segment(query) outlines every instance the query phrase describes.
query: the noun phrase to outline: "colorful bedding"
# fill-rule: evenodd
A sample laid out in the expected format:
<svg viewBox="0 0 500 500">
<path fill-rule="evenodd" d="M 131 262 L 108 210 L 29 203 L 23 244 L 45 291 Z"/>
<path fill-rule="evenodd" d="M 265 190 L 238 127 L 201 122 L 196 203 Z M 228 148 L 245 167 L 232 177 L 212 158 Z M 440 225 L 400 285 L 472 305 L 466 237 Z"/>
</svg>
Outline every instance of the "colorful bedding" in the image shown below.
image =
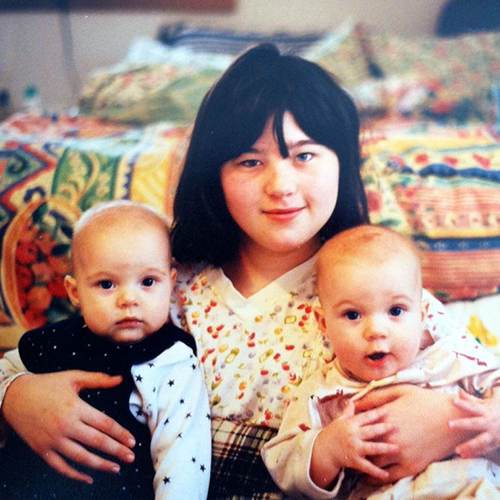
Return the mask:
<svg viewBox="0 0 500 500">
<path fill-rule="evenodd" d="M 470 299 L 498 293 L 500 289 L 500 136 L 493 126 L 475 124 L 467 126 L 444 126 L 428 122 L 388 128 L 379 123 L 376 131 L 366 131 L 364 146 L 365 162 L 363 172 L 372 221 L 389 226 L 414 238 L 422 251 L 424 285 L 443 301 Z"/>
<path fill-rule="evenodd" d="M 66 316 L 73 312 L 62 285 L 64 274 L 69 271 L 68 256 L 72 225 L 82 211 L 99 201 L 118 198 L 128 198 L 150 204 L 171 217 L 173 198 L 191 128 L 164 122 L 139 127 L 109 122 L 93 117 L 50 116 L 17 114 L 0 126 L 0 234 L 1 238 L 0 345 L 13 347 L 22 331 Z M 500 135 L 495 127 L 482 124 L 459 126 L 409 120 L 382 120 L 365 127 L 362 137 L 363 175 L 372 221 L 389 226 L 413 237 L 422 250 L 425 287 L 445 302 L 477 299 L 484 296 L 500 296 Z M 476 320 L 475 329 L 485 340 L 490 338 L 484 331 L 485 326 L 478 327 Z M 490 318 L 488 322 L 496 333 L 500 323 Z M 484 309 L 477 318 L 484 318 Z"/>
</svg>

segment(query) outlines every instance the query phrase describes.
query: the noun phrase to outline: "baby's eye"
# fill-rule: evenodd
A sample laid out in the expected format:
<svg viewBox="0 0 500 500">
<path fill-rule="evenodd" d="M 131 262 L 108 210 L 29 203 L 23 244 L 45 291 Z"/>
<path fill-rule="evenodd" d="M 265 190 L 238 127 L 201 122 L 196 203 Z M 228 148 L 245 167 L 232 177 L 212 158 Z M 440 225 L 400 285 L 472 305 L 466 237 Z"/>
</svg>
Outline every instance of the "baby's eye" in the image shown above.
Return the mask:
<svg viewBox="0 0 500 500">
<path fill-rule="evenodd" d="M 142 280 L 142 285 L 148 287 L 150 287 L 154 285 L 155 279 L 151 277 L 147 277 Z"/>
<path fill-rule="evenodd" d="M 348 311 L 345 313 L 345 317 L 350 320 L 353 321 L 359 319 L 360 316 L 358 312 L 353 310 L 352 311 Z"/>
<path fill-rule="evenodd" d="M 313 153 L 307 152 L 302 152 L 297 155 L 296 158 L 298 161 L 305 162 L 310 161 L 313 157 Z"/>
<path fill-rule="evenodd" d="M 113 285 L 113 284 L 111 280 L 101 280 L 98 282 L 98 286 L 103 289 L 111 289 Z"/>
<path fill-rule="evenodd" d="M 393 306 L 390 310 L 390 315 L 393 316 L 398 316 L 403 312 L 403 308 L 399 306 Z"/>
</svg>

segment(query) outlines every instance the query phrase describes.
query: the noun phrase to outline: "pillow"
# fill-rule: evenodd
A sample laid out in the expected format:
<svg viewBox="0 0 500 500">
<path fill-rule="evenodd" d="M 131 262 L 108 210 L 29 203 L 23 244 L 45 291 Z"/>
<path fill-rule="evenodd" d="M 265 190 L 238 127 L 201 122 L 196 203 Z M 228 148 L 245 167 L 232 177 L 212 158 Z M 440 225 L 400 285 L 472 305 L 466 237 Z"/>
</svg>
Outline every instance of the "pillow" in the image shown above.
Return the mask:
<svg viewBox="0 0 500 500">
<path fill-rule="evenodd" d="M 214 54 L 238 54 L 250 46 L 265 42 L 275 43 L 282 51 L 292 54 L 300 54 L 322 39 L 323 32 L 300 33 L 282 32 L 274 33 L 252 32 L 191 26 L 180 23 L 162 26 L 158 33 L 157 38 L 160 42 L 170 47 L 187 47 L 196 51 Z"/>
<path fill-rule="evenodd" d="M 189 66 L 200 69 L 210 68 L 222 71 L 230 65 L 235 56 L 228 54 L 216 54 L 204 52 L 198 52 L 189 47 L 182 46 L 178 47 L 173 47 L 165 45 L 158 41 L 147 37 L 137 37 L 131 44 L 127 52 L 125 63 L 130 65 L 170 63 L 179 66 Z"/>
<path fill-rule="evenodd" d="M 369 68 L 358 29 L 359 25 L 347 21 L 338 28 L 330 32 L 321 40 L 304 53 L 303 57 L 312 61 L 316 62 L 333 74 L 340 84 L 349 89 L 372 77 Z"/>
<path fill-rule="evenodd" d="M 363 177 L 368 199 L 371 222 L 390 226 L 401 232 L 412 236 L 422 251 L 423 285 L 443 301 L 475 298 L 500 292 L 500 143 L 484 128 L 445 128 L 439 138 L 440 130 L 436 128 L 423 134 L 401 134 L 373 141 L 365 135 Z"/>
<path fill-rule="evenodd" d="M 360 31 L 365 52 L 375 59 L 377 65 L 388 82 L 399 80 L 404 87 L 405 81 L 413 88 L 419 88 L 421 99 L 409 110 L 413 113 L 433 118 L 453 118 L 462 121 L 472 118 L 486 119 L 489 109 L 489 93 L 492 85 L 500 73 L 500 33 L 481 33 L 444 39 L 432 37 L 409 38 L 385 33 L 378 33 L 361 26 Z M 394 96 L 389 85 L 385 90 L 386 106 L 392 102 L 399 102 L 398 96 Z M 402 89 L 395 89 L 400 94 Z"/>
<path fill-rule="evenodd" d="M 139 65 L 100 71 L 93 74 L 86 83 L 80 96 L 80 112 L 84 115 L 91 115 L 119 122 L 143 124 L 166 121 L 189 124 L 193 121 L 204 96 L 221 72 L 220 69 L 208 67 L 200 69 L 195 66 L 185 65 L 181 66 L 170 63 Z"/>
</svg>

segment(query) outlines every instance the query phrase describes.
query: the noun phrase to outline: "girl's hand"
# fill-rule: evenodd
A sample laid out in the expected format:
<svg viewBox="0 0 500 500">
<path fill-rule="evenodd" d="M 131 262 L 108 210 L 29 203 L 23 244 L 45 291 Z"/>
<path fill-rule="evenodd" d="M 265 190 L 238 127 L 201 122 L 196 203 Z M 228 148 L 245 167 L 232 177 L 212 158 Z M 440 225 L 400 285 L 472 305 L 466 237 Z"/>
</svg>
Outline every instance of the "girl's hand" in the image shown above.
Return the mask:
<svg viewBox="0 0 500 500">
<path fill-rule="evenodd" d="M 468 458 L 491 453 L 500 447 L 500 399 L 480 399 L 470 395 L 461 389 L 459 393 L 452 401 L 459 408 L 465 412 L 467 416 L 463 418 L 451 420 L 449 423 L 450 428 L 462 431 L 473 431 L 480 433 L 472 439 L 456 447 L 456 453 L 463 458 Z"/>
<path fill-rule="evenodd" d="M 452 403 L 452 395 L 408 385 L 400 385 L 373 391 L 355 403 L 357 412 L 383 406 L 387 413 L 386 422 L 395 426 L 397 430 L 385 436 L 386 441 L 399 445 L 399 452 L 390 455 L 386 454 L 372 458 L 372 462 L 379 467 L 383 468 L 389 473 L 387 478 L 384 482 L 393 482 L 403 477 L 414 475 L 425 469 L 430 463 L 444 458 L 449 455 L 454 453 L 456 446 L 471 437 L 471 433 L 453 432 L 448 425 L 449 421 L 463 416 L 463 412 Z"/>
<path fill-rule="evenodd" d="M 119 469 L 118 464 L 100 457 L 88 450 L 88 446 L 127 462 L 132 462 L 134 458 L 131 448 L 135 443 L 133 436 L 116 422 L 80 399 L 77 394 L 83 389 L 116 387 L 121 381 L 121 377 L 112 377 L 104 374 L 79 371 L 67 371 L 50 374 L 26 374 L 15 379 L 8 388 L 1 408 L 4 419 L 23 440 L 56 471 L 70 478 L 92 483 L 91 477 L 77 470 L 66 462 L 66 458 L 90 468 L 117 473 Z"/>
<path fill-rule="evenodd" d="M 313 450 L 310 475 L 313 480 L 319 487 L 328 488 L 342 468 L 350 467 L 382 480 L 387 479 L 388 473 L 371 462 L 366 456 L 381 455 L 388 453 L 396 453 L 398 449 L 397 445 L 378 442 L 377 438 L 394 430 L 395 426 L 382 422 L 386 414 L 385 410 L 379 409 L 356 415 L 354 411 L 354 403 L 350 400 L 348 405 L 342 414 L 323 429 L 316 439 Z"/>
</svg>

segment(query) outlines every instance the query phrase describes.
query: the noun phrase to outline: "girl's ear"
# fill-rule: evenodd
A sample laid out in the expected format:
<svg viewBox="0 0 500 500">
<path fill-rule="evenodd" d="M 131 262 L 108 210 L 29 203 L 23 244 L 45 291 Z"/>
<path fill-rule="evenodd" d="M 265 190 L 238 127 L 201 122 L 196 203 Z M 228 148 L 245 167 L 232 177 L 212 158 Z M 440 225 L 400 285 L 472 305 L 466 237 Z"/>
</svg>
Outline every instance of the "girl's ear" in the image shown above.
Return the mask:
<svg viewBox="0 0 500 500">
<path fill-rule="evenodd" d="M 77 285 L 76 281 L 71 275 L 66 275 L 64 279 L 64 284 L 65 288 L 70 300 L 75 307 L 80 307 L 80 301 L 78 296 Z"/>
<path fill-rule="evenodd" d="M 314 315 L 317 322 L 321 331 L 324 332 L 326 331 L 326 325 L 324 315 L 324 311 L 322 307 L 318 306 L 314 308 Z"/>
</svg>

